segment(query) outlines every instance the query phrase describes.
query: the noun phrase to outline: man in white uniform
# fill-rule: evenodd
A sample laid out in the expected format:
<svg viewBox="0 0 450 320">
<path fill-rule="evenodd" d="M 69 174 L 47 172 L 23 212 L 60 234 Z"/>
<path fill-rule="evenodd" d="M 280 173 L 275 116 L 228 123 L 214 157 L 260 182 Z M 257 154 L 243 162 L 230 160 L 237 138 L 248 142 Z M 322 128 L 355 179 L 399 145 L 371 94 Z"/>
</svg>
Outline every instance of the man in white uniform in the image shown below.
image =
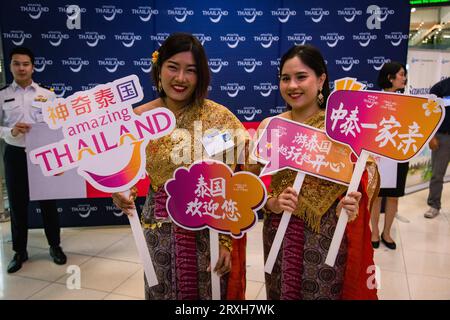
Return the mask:
<svg viewBox="0 0 450 320">
<path fill-rule="evenodd" d="M 9 55 L 11 61 L 10 70 L 14 78 L 13 84 L 0 89 L 0 138 L 5 139 L 6 145 L 4 156 L 6 187 L 11 210 L 11 228 L 13 247 L 15 254 L 7 269 L 8 273 L 13 273 L 19 270 L 28 258 L 27 250 L 28 220 L 29 191 L 25 145 L 25 136 L 30 132 L 31 124 L 42 121 L 42 107 L 47 100 L 55 98 L 53 92 L 35 83 L 32 79 L 32 74 L 34 70 L 34 55 L 29 49 L 22 47 L 15 47 Z M 60 236 L 59 217 L 54 199 L 53 200 L 39 201 L 43 218 L 45 232 L 50 248 L 50 254 L 56 264 L 65 264 L 67 259 L 60 246 Z"/>
</svg>

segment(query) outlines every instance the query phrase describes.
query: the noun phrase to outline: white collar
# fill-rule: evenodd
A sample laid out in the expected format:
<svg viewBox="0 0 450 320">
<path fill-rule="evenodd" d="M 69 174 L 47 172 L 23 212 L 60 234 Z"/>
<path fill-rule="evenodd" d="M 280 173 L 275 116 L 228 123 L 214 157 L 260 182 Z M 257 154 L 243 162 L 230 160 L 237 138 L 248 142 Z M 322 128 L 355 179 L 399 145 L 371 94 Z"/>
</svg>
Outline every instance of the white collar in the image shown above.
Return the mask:
<svg viewBox="0 0 450 320">
<path fill-rule="evenodd" d="M 26 90 L 29 86 L 30 87 L 35 90 L 39 87 L 37 83 L 35 83 L 32 79 L 32 83 L 28 86 L 22 89 Z M 17 84 L 15 80 L 14 80 L 11 85 L 14 91 L 18 90 L 16 89 L 19 88 L 23 88 Z"/>
</svg>

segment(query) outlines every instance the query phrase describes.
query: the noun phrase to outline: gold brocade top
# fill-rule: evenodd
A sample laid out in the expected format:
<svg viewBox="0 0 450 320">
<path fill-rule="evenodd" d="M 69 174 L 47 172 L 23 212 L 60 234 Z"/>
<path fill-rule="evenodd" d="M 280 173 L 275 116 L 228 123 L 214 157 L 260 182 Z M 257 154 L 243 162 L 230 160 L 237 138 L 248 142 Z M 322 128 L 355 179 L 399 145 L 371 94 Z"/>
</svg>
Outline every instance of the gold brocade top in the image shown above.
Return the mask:
<svg viewBox="0 0 450 320">
<path fill-rule="evenodd" d="M 223 106 L 210 100 L 205 99 L 203 106 L 186 106 L 176 117 L 176 128 L 172 133 L 159 139 L 151 141 L 148 145 L 146 151 L 147 157 L 146 166 L 147 172 L 151 180 L 151 186 L 155 192 L 168 180 L 172 178 L 175 170 L 182 166 L 187 167 L 195 161 L 207 158 L 210 158 L 203 147 L 202 139 L 206 131 L 211 130 L 226 131 L 230 133 L 235 143 L 233 150 L 220 154 L 211 159 L 220 160 L 231 166 L 233 171 L 239 159 L 242 143 L 248 140 L 248 134 L 242 124 L 233 113 Z"/>
<path fill-rule="evenodd" d="M 308 226 L 315 232 L 319 232 L 320 228 L 321 218 L 333 204 L 339 196 L 343 194 L 347 190 L 346 186 L 338 184 L 312 176 L 306 175 L 299 195 L 297 207 L 293 214 L 303 219 Z M 276 197 L 281 194 L 284 189 L 293 185 L 297 172 L 289 169 L 285 169 L 272 176 L 270 196 Z M 306 120 L 304 124 L 324 130 L 325 112 L 321 110 L 311 117 Z"/>
</svg>

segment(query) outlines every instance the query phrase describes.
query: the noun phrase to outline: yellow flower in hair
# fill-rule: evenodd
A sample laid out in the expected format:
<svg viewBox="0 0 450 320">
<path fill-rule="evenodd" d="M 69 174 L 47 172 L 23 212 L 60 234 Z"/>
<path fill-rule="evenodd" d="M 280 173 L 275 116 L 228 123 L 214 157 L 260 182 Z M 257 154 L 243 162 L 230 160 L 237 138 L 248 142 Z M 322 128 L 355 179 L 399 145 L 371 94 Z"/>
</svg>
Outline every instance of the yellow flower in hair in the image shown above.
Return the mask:
<svg viewBox="0 0 450 320">
<path fill-rule="evenodd" d="M 153 52 L 152 55 L 152 63 L 155 64 L 158 62 L 159 53 L 157 50 Z"/>
</svg>

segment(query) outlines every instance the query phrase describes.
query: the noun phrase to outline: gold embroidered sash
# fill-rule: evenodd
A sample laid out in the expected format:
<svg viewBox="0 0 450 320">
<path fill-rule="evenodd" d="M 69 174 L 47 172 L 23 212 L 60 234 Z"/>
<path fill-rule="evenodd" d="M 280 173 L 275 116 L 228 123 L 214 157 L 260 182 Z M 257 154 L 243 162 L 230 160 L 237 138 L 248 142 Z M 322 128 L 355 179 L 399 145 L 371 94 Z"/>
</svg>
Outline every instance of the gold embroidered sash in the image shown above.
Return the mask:
<svg viewBox="0 0 450 320">
<path fill-rule="evenodd" d="M 234 132 L 235 144 L 236 146 L 248 140 L 248 133 L 238 119 L 225 107 L 210 100 L 205 100 L 203 106 L 186 106 L 177 117 L 176 128 L 173 133 L 156 140 L 150 141 L 146 149 L 147 157 L 147 172 L 151 180 L 151 186 L 155 192 L 169 179 L 172 178 L 174 171 L 181 166 L 187 167 L 196 160 L 202 159 L 205 154 L 201 140 L 205 131 L 209 129 L 226 130 L 239 130 Z M 234 152 L 234 158 L 230 166 L 233 171 L 237 162 L 237 152 Z M 222 161 L 227 160 L 226 155 L 222 155 Z M 197 122 L 197 128 L 193 125 Z M 229 164 L 230 160 L 225 163 Z"/>
</svg>

